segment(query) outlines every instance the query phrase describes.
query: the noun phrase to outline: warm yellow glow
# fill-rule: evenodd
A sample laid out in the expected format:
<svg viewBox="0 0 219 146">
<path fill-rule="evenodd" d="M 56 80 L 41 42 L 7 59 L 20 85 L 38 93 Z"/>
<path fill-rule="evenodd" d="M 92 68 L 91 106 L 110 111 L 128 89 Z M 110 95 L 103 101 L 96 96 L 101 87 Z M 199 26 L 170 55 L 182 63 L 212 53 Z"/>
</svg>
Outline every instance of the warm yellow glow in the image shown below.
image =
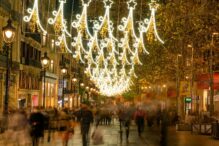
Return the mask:
<svg viewBox="0 0 219 146">
<path fill-rule="evenodd" d="M 61 68 L 61 72 L 64 74 L 68 73 L 67 72 L 67 69 L 63 68 L 62 70 Z"/>
<path fill-rule="evenodd" d="M 71 53 L 73 58 L 86 65 L 85 73 L 96 86 L 102 95 L 111 96 L 119 95 L 129 90 L 132 83 L 132 78 L 137 77 L 135 73 L 135 65 L 142 65 L 139 55 L 141 53 L 149 54 L 145 46 L 145 34 L 151 35 L 154 38 L 162 43 L 164 43 L 159 36 L 157 30 L 156 26 L 155 13 L 159 5 L 156 2 L 156 0 L 152 0 L 149 5 L 151 13 L 150 19 L 146 19 L 142 22 L 139 23 L 139 29 L 134 29 L 136 28 L 134 20 L 134 12 L 137 4 L 135 0 L 129 0 L 127 3 L 128 13 L 127 17 L 123 17 L 118 28 L 120 34 L 118 38 L 115 37 L 115 26 L 111 19 L 110 12 L 113 2 L 112 0 L 103 0 L 105 12 L 103 16 L 97 16 L 98 20 L 94 20 L 91 25 L 88 26 L 88 16 L 87 16 L 89 4 L 93 1 L 89 0 L 82 0 L 82 10 L 81 14 L 76 14 L 76 19 L 71 22 L 71 25 L 76 33 L 74 37 L 67 31 L 67 22 L 64 18 L 64 5 L 67 0 L 59 0 L 59 6 L 57 11 L 53 11 L 53 18 L 48 18 L 48 23 L 52 25 L 57 36 L 57 40 L 53 43 L 60 48 L 62 53 Z M 38 10 L 38 0 L 35 1 L 33 9 L 29 10 L 30 16 L 24 18 L 24 20 L 31 23 L 30 21 L 31 17 L 33 22 L 31 25 L 35 30 L 36 21 L 39 21 Z M 72 38 L 71 46 L 70 48 L 68 42 Z M 43 30 L 41 24 L 37 23 L 38 26 Z M 61 71 L 67 74 L 67 69 Z M 83 87 L 84 83 L 80 83 L 81 87 Z M 73 79 L 73 83 L 78 81 Z M 8 34 L 9 36 L 14 34 Z"/>
<path fill-rule="evenodd" d="M 42 61 L 43 65 L 46 65 L 44 66 L 48 65 L 49 61 L 48 59 L 43 59 Z"/>
<path fill-rule="evenodd" d="M 5 30 L 5 36 L 8 38 L 6 39 L 10 39 L 12 37 L 13 33 L 11 30 L 7 30 L 6 32 Z"/>
</svg>

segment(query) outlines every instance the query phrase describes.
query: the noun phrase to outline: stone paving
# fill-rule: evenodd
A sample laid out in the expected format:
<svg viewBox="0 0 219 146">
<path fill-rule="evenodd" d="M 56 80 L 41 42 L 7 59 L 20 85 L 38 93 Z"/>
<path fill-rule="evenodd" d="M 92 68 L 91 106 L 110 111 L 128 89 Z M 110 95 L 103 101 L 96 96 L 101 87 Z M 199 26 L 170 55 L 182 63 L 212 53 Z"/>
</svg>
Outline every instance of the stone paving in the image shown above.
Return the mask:
<svg viewBox="0 0 219 146">
<path fill-rule="evenodd" d="M 160 136 L 160 131 L 158 127 L 146 128 L 142 138 L 139 138 L 137 132 L 136 125 L 132 124 L 130 131 L 129 141 L 127 142 L 125 137 L 125 133 L 123 133 L 123 139 L 121 143 L 119 129 L 119 125 L 120 124 L 116 123 L 115 124 L 108 126 L 101 126 L 99 127 L 103 130 L 104 140 L 104 144 L 98 146 L 159 146 Z M 210 137 L 212 136 L 201 135 L 191 134 L 191 132 L 180 131 L 176 131 L 174 127 L 170 127 L 168 131 L 168 146 L 219 146 L 219 140 L 215 140 Z M 44 140 L 45 141 L 40 143 L 40 146 L 62 146 L 61 136 L 61 132 L 56 132 L 51 134 L 51 142 L 47 143 L 47 137 L 48 133 L 46 131 Z M 82 146 L 80 130 L 78 126 L 75 129 L 75 133 L 70 140 L 68 146 Z M 5 139 L 2 136 L 2 134 L 0 134 L 0 146 L 19 146 L 15 144 L 17 143 L 10 143 L 7 145 L 4 144 Z M 92 139 L 89 146 L 95 146 L 93 145 L 92 144 Z M 7 139 L 8 142 L 11 139 Z M 93 128 L 91 128 L 92 132 Z"/>
<path fill-rule="evenodd" d="M 205 135 L 192 134 L 190 131 L 176 131 L 174 127 L 170 127 L 172 128 L 169 128 L 168 141 L 168 146 L 219 146 L 219 139 L 217 140 L 213 139 L 211 136 Z"/>
<path fill-rule="evenodd" d="M 119 125 L 117 122 L 116 124 L 107 126 L 100 126 L 101 129 L 103 133 L 104 139 L 104 144 L 98 146 L 147 146 L 145 145 L 149 146 L 150 145 L 148 141 L 145 140 L 145 134 L 142 139 L 138 137 L 137 130 L 135 125 L 132 125 L 130 129 L 130 136 L 128 141 L 126 141 L 125 134 L 123 131 L 123 139 L 121 143 L 119 129 Z M 75 129 L 75 133 L 72 137 L 72 138 L 69 142 L 69 146 L 81 146 L 82 144 L 81 136 L 79 127 L 76 127 Z M 43 144 L 40 145 L 42 146 L 51 146 L 49 145 L 56 146 L 60 146 L 62 145 L 61 140 L 58 133 L 53 133 L 52 136 L 52 142 L 48 143 L 46 142 Z M 93 146 L 92 141 L 91 139 L 90 142 L 90 146 Z M 93 130 L 93 126 L 91 129 L 91 133 Z M 45 142 L 46 140 L 46 139 L 44 140 Z M 46 135 L 45 137 L 47 137 Z"/>
</svg>

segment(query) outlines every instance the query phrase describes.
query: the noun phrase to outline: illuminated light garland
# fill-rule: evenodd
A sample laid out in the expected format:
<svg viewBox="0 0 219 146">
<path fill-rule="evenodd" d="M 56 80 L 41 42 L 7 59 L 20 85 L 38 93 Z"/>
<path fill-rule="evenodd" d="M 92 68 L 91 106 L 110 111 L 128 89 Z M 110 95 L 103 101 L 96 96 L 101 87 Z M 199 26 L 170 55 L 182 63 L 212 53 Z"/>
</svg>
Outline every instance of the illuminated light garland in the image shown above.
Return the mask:
<svg viewBox="0 0 219 146">
<path fill-rule="evenodd" d="M 96 58 L 97 65 L 95 69 L 94 74 L 91 74 L 91 78 L 99 89 L 102 94 L 110 96 L 108 95 L 110 94 L 104 93 L 106 91 L 103 89 L 108 89 L 109 92 L 110 90 L 111 95 L 114 94 L 115 96 L 114 90 L 119 88 L 116 85 L 118 81 L 118 75 L 114 76 L 115 70 L 114 72 L 109 70 L 108 65 L 110 63 L 114 65 L 114 70 L 116 65 L 114 64 L 119 64 L 116 60 L 115 54 L 119 54 L 118 53 L 115 48 L 115 41 L 117 41 L 113 35 L 113 26 L 111 21 L 110 20 L 109 11 L 111 7 L 112 1 L 109 1 L 105 0 L 104 3 L 106 9 L 105 12 L 104 17 L 99 17 L 101 24 L 100 24 L 96 21 L 94 24 L 94 28 L 95 35 L 90 42 L 94 42 L 89 44 L 90 49 L 94 50 L 94 46 L 100 42 L 100 45 L 97 45 L 98 51 L 98 55 Z M 104 56 L 104 48 L 109 54 L 109 55 L 106 59 Z M 98 33 L 99 33 L 103 39 L 98 41 L 97 34 Z M 94 44 L 96 44 L 95 45 L 91 45 Z M 103 69 L 101 68 L 104 67 Z"/>
<path fill-rule="evenodd" d="M 158 33 L 156 25 L 156 20 L 155 18 L 156 14 L 155 16 L 158 6 L 159 8 L 159 4 L 157 4 L 156 0 L 151 0 L 151 3 L 149 5 L 151 11 L 151 15 L 149 20 L 147 19 L 144 20 L 144 22 L 147 26 L 145 30 L 145 33 L 151 34 L 152 33 L 154 34 L 155 38 L 159 40 L 160 43 L 164 44 L 164 42 L 160 37 Z"/>
<path fill-rule="evenodd" d="M 79 35 L 80 33 L 81 35 L 81 37 L 92 37 L 92 36 L 88 28 L 89 28 L 87 22 L 87 9 L 91 1 L 92 0 L 86 0 L 88 1 L 82 0 L 83 9 L 81 15 L 77 14 L 76 17 L 77 20 L 72 22 L 72 27 L 76 28 Z"/>
<path fill-rule="evenodd" d="M 53 11 L 54 18 L 50 18 L 48 19 L 48 23 L 54 26 L 54 29 L 57 34 L 63 34 L 63 33 L 70 37 L 71 37 L 71 35 L 67 30 L 67 25 L 66 27 L 67 22 L 64 18 L 64 5 L 66 2 L 66 0 L 59 0 L 60 5 L 59 6 L 58 11 Z"/>
<path fill-rule="evenodd" d="M 99 17 L 100 25 L 97 21 L 95 24 L 93 28 L 93 29 L 98 31 L 98 35 L 99 33 L 103 39 L 100 42 L 99 40 L 100 45 L 99 45 L 101 48 L 100 52 L 101 52 L 97 58 L 98 65 L 99 63 L 100 65 L 103 60 L 101 59 L 104 59 L 104 61 L 108 61 L 116 63 L 117 61 L 115 59 L 115 54 L 118 54 L 115 47 L 116 44 L 115 44 L 118 40 L 114 37 L 113 33 L 113 29 L 114 30 L 112 21 L 110 19 L 110 9 L 113 3 L 111 0 L 105 0 L 103 1 L 104 3 L 105 11 L 104 16 Z M 109 57 L 105 58 L 104 57 L 104 49 L 105 47 L 107 51 L 110 55 Z"/>
<path fill-rule="evenodd" d="M 142 39 L 143 29 L 139 29 L 140 35 L 138 38 L 134 30 L 134 23 L 133 12 L 137 4 L 135 1 L 136 0 L 129 0 L 131 1 L 127 2 L 129 11 L 128 17 L 126 18 L 122 18 L 122 24 L 124 25 L 119 25 L 118 29 L 123 32 L 124 36 L 124 38 L 122 38 L 120 43 L 119 44 L 119 48 L 120 46 L 123 50 L 122 55 L 120 58 L 122 60 L 122 64 L 126 64 L 131 65 L 139 64 L 142 65 L 139 58 L 139 51 L 140 53 L 143 52 L 149 54 L 145 47 Z M 127 56 L 127 50 L 129 55 L 130 54 L 131 54 L 130 59 L 131 57 L 131 62 L 128 61 Z M 131 45 L 130 43 L 131 40 Z"/>
<path fill-rule="evenodd" d="M 135 65 L 142 65 L 142 63 L 139 58 L 138 50 L 137 49 L 133 55 L 132 57 L 131 55 L 132 64 Z"/>
<path fill-rule="evenodd" d="M 82 54 L 87 53 L 87 52 L 84 47 L 83 44 L 81 34 L 80 33 L 76 36 L 78 37 L 74 37 L 74 40 L 71 45 L 75 48 L 75 54 L 73 54 L 73 58 L 77 58 L 75 59 L 82 61 L 80 62 L 85 63 L 84 59 L 82 58 Z"/>
<path fill-rule="evenodd" d="M 97 34 L 98 36 L 98 31 L 94 30 L 94 36 L 92 37 L 91 38 L 88 43 L 88 46 L 89 50 L 87 54 L 90 55 L 90 59 L 89 57 L 88 60 L 91 59 L 91 62 L 93 62 L 93 64 L 96 64 L 95 59 L 93 57 L 93 52 L 99 54 L 97 53 L 101 52 L 102 48 L 101 50 L 102 47 L 99 46 L 98 39 Z"/>
<path fill-rule="evenodd" d="M 66 2 L 66 0 L 59 0 L 60 5 L 59 6 L 58 11 L 53 11 L 53 14 L 54 18 L 49 18 L 48 21 L 49 24 L 53 25 L 55 32 L 55 33 L 59 35 L 58 38 L 59 39 L 55 41 L 55 43 L 58 47 L 59 45 L 62 52 L 60 53 L 72 53 L 71 49 L 70 49 L 67 44 L 67 40 L 66 36 L 71 37 L 71 35 L 67 30 L 67 25 L 66 27 L 67 22 L 64 18 L 64 5 Z"/>
<path fill-rule="evenodd" d="M 59 0 L 60 4 L 58 11 L 53 11 L 54 19 L 49 18 L 48 22 L 53 25 L 55 30 L 59 35 L 58 39 L 55 43 L 56 45 L 61 47 L 66 48 L 66 52 L 72 53 L 74 58 L 83 63 L 87 65 L 85 72 L 87 76 L 91 79 L 99 90 L 100 93 L 105 96 L 111 96 L 120 95 L 125 92 L 127 92 L 132 84 L 132 78 L 137 77 L 135 73 L 135 64 L 141 64 L 139 57 L 139 53 L 145 53 L 149 54 L 145 47 L 144 40 L 144 34 L 153 33 L 156 39 L 163 43 L 159 36 L 156 28 L 155 13 L 158 6 L 155 0 L 151 0 L 150 7 L 151 15 L 150 20 L 147 19 L 143 22 L 139 23 L 139 36 L 136 35 L 134 28 L 134 24 L 133 13 L 137 4 L 134 0 L 130 0 L 127 2 L 129 11 L 127 18 L 122 18 L 122 25 L 118 25 L 118 29 L 123 33 L 123 37 L 118 40 L 113 34 L 114 28 L 113 23 L 110 19 L 110 10 L 113 3 L 112 0 L 104 0 L 105 13 L 97 20 L 93 22 L 93 34 L 89 31 L 87 14 L 87 10 L 91 0 L 82 0 L 83 8 L 81 14 L 76 15 L 76 20 L 71 23 L 71 26 L 76 29 L 77 35 L 73 39 L 71 46 L 75 48 L 74 52 L 68 47 L 66 38 L 72 36 L 67 30 L 66 22 L 64 18 L 64 4 L 67 0 Z M 120 54 L 116 49 L 117 47 L 122 48 L 122 52 Z M 121 69 L 117 67 L 122 66 Z"/>
<path fill-rule="evenodd" d="M 30 24 L 31 30 L 34 32 L 36 30 L 35 26 L 37 26 L 42 32 L 44 36 L 45 34 L 46 36 L 47 32 L 43 27 L 40 21 L 39 15 L 39 11 L 38 7 L 39 8 L 38 4 L 38 0 L 35 0 L 33 6 L 32 10 L 31 8 L 26 9 L 28 10 L 26 11 L 31 15 L 27 16 L 24 16 L 23 19 L 25 22 L 29 22 Z"/>
<path fill-rule="evenodd" d="M 73 21 L 71 26 L 77 30 L 77 36 L 75 37 L 73 43 L 72 41 L 72 45 L 75 49 L 76 48 L 75 54 L 72 56 L 74 56 L 82 61 L 80 62 L 85 62 L 83 58 L 82 60 L 82 54 L 85 54 L 85 59 L 87 59 L 88 66 L 91 66 L 91 64 L 95 64 L 95 62 L 93 56 L 93 50 L 91 50 L 95 48 L 99 51 L 100 49 L 98 45 L 98 41 L 95 33 L 94 37 L 93 37 L 88 28 L 89 28 L 87 22 L 87 9 L 91 1 L 92 0 L 82 0 L 83 9 L 81 15 L 77 14 L 76 17 L 77 20 Z M 89 39 L 88 43 L 88 47 L 91 48 L 87 51 L 84 46 L 82 42 L 83 39 Z"/>
<path fill-rule="evenodd" d="M 69 48 L 66 41 L 66 36 L 64 32 L 60 35 L 62 36 L 59 36 L 57 41 L 55 41 L 56 46 L 60 46 L 60 49 L 62 49 L 61 52 L 64 53 L 72 53 L 72 52 Z"/>
<path fill-rule="evenodd" d="M 98 51 L 98 55 L 96 58 L 96 66 L 93 70 L 93 74 L 92 72 L 90 63 L 86 69 L 87 74 L 100 90 L 100 91 L 103 95 L 105 88 L 111 91 L 110 93 L 113 93 L 113 86 L 119 81 L 115 80 L 117 77 L 114 77 L 114 73 L 109 70 L 108 66 L 108 62 L 112 64 L 116 64 L 117 62 L 116 63 L 115 53 L 119 53 L 115 51 L 115 40 L 112 34 L 112 27 L 107 27 L 111 25 L 112 25 L 109 18 L 109 8 L 112 6 L 104 4 L 107 9 L 105 13 L 104 17 L 100 17 L 99 20 L 103 23 L 99 24 L 96 20 L 94 23 L 94 28 L 93 26 L 94 31 L 94 35 L 90 40 L 88 44 L 89 48 L 89 52 L 95 51 L 97 50 Z M 107 35 L 108 36 L 104 36 L 105 38 L 106 39 L 98 40 L 97 34 L 103 30 L 103 27 Z M 104 56 L 104 47 L 109 53 L 109 55 L 106 59 Z M 118 89 L 118 87 L 114 87 L 115 89 Z M 103 38 L 103 34 L 102 32 L 102 36 Z M 100 41 L 100 46 L 99 44 Z M 103 69 L 101 68 L 104 67 Z M 115 66 L 114 69 L 115 71 Z"/>
</svg>

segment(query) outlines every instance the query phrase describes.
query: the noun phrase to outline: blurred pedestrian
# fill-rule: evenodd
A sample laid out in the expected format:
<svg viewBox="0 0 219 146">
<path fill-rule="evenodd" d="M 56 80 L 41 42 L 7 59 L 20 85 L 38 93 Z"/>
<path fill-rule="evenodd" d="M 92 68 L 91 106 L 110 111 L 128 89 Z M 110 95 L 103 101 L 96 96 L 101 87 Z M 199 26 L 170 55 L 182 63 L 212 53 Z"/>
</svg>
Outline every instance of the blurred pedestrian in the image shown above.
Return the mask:
<svg viewBox="0 0 219 146">
<path fill-rule="evenodd" d="M 10 138 L 10 142 L 16 143 L 18 145 L 26 145 L 31 143 L 31 142 L 28 130 L 29 130 L 28 126 L 28 122 L 26 113 L 22 110 L 19 110 L 12 112 L 9 117 L 8 125 L 8 129 L 5 133 L 6 139 Z"/>
<path fill-rule="evenodd" d="M 141 137 L 141 133 L 144 131 L 145 121 L 146 115 L 145 111 L 142 110 L 141 107 L 138 107 L 134 115 L 134 117 L 136 124 L 138 128 L 138 133 L 139 137 Z"/>
<path fill-rule="evenodd" d="M 103 135 L 103 133 L 101 129 L 97 126 L 96 127 L 93 132 L 91 138 L 92 136 L 93 144 L 93 145 L 97 145 L 104 144 Z"/>
<path fill-rule="evenodd" d="M 89 141 L 89 135 L 90 125 L 93 121 L 93 115 L 91 111 L 92 110 L 89 110 L 87 105 L 86 104 L 82 104 L 81 107 L 80 116 L 81 132 L 82 136 L 82 140 L 83 146 L 87 146 Z"/>
<path fill-rule="evenodd" d="M 120 120 L 122 127 L 123 125 L 125 129 L 126 139 L 127 143 L 129 141 L 128 138 L 129 140 L 130 127 L 131 121 L 133 117 L 133 111 L 131 107 L 128 106 L 130 105 L 125 105 L 119 112 L 119 120 Z M 121 132 L 120 130 L 121 134 L 120 136 L 122 142 L 122 131 Z"/>
<path fill-rule="evenodd" d="M 33 112 L 31 113 L 29 121 L 30 123 L 31 129 L 30 133 L 32 138 L 32 145 L 35 146 L 39 146 L 39 139 L 44 136 L 44 120 L 45 122 L 44 115 L 40 112 L 37 110 L 39 109 L 34 108 Z"/>
<path fill-rule="evenodd" d="M 68 146 L 69 139 L 73 136 L 74 132 L 75 125 L 74 122 L 69 119 L 66 119 L 66 128 L 64 132 L 63 130 L 62 136 L 62 140 L 63 146 Z"/>
<path fill-rule="evenodd" d="M 165 108 L 162 112 L 161 119 L 161 135 L 160 142 L 160 146 L 167 146 L 167 138 L 168 134 L 167 136 L 168 132 L 168 115 L 166 110 Z"/>
</svg>

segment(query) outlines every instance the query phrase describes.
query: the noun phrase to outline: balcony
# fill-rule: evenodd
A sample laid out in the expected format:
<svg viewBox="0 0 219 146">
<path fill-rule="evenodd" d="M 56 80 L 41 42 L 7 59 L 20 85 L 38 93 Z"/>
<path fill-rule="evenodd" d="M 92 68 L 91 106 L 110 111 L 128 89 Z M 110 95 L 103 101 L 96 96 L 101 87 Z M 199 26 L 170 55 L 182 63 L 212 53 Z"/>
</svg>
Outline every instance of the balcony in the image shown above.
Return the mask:
<svg viewBox="0 0 219 146">
<path fill-rule="evenodd" d="M 29 65 L 37 68 L 42 68 L 41 64 L 42 63 L 36 60 L 29 60 Z"/>
<path fill-rule="evenodd" d="M 39 43 L 41 43 L 41 35 L 39 33 L 26 33 L 25 35 L 26 37 L 30 37 L 31 38 Z M 27 30 L 27 32 L 31 31 L 29 30 Z"/>
<path fill-rule="evenodd" d="M 26 65 L 32 66 L 38 68 L 42 68 L 41 64 L 42 63 L 36 60 L 31 59 L 22 57 L 21 60 L 21 64 Z"/>
</svg>

